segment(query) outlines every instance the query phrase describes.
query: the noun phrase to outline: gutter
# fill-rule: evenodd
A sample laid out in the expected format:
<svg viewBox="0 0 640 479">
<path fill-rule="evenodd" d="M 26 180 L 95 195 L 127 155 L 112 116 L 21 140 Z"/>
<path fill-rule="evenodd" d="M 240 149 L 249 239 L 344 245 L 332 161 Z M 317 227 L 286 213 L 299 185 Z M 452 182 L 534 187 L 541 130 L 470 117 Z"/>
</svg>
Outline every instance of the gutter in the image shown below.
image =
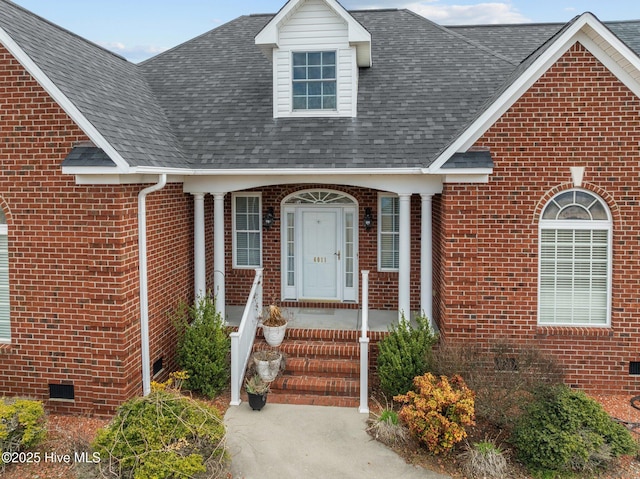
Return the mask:
<svg viewBox="0 0 640 479">
<path fill-rule="evenodd" d="M 142 190 L 138 196 L 138 224 L 139 246 L 139 279 L 140 301 L 140 320 L 141 342 L 142 377 L 143 389 L 143 396 L 147 396 L 151 391 L 151 375 L 149 345 L 149 316 L 148 293 L 147 243 L 146 212 L 146 195 L 162 189 L 166 185 L 167 179 L 166 173 L 159 175 L 158 183 Z"/>
</svg>

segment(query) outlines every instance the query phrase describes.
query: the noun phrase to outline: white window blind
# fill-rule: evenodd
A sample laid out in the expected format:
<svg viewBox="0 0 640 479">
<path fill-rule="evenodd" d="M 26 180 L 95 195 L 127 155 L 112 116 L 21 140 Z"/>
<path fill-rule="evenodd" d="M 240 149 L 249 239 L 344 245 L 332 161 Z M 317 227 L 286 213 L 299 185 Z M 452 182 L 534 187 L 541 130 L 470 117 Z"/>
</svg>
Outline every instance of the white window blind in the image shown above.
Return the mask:
<svg viewBox="0 0 640 479">
<path fill-rule="evenodd" d="M 379 268 L 382 270 L 397 270 L 399 267 L 399 200 L 397 196 L 380 196 L 379 207 Z"/>
<path fill-rule="evenodd" d="M 259 195 L 234 195 L 234 266 L 239 268 L 246 267 L 261 267 L 261 200 Z"/>
<path fill-rule="evenodd" d="M 550 325 L 584 325 L 602 326 L 609 324 L 609 316 L 611 265 L 611 223 L 607 209 L 603 202 L 592 194 L 581 190 L 572 190 L 560 194 L 550 201 L 545 210 L 540 224 L 539 287 L 539 323 Z"/>
<path fill-rule="evenodd" d="M 8 242 L 8 234 L 6 218 L 2 212 L 0 212 L 0 342 L 10 342 L 11 338 L 10 309 L 9 286 L 9 265 Z"/>
</svg>

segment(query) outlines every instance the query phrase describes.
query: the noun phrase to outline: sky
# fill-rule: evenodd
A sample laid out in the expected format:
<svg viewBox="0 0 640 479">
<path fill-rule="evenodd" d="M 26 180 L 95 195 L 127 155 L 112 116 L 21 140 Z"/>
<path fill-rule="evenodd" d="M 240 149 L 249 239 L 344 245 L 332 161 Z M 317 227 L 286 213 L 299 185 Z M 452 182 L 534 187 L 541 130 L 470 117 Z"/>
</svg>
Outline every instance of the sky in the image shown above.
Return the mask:
<svg viewBox="0 0 640 479">
<path fill-rule="evenodd" d="M 261 13 L 275 13 L 285 4 L 285 0 L 65 0 L 12 0 L 17 4 L 91 41 L 109 49 L 134 62 L 138 62 L 180 44 L 242 15 Z M 408 8 L 442 25 L 460 24 L 566 22 L 575 16 L 586 11 L 592 12 L 602 21 L 640 19 L 640 1 L 635 0 L 443 0 L 340 0 L 342 5 L 349 10 L 373 8 Z"/>
</svg>

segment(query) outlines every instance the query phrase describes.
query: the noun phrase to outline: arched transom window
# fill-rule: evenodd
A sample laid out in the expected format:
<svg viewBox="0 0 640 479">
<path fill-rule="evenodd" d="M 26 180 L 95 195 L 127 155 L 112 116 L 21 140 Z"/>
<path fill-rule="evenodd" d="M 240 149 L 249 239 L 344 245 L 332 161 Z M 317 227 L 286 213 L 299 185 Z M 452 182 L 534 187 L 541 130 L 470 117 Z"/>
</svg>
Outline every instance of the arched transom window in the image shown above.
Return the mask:
<svg viewBox="0 0 640 479">
<path fill-rule="evenodd" d="M 292 195 L 285 200 L 284 204 L 309 204 L 318 205 L 325 204 L 329 205 L 332 204 L 337 205 L 356 204 L 355 200 L 351 197 L 341 193 L 333 191 L 317 190 L 311 191 L 304 191 Z"/>
<path fill-rule="evenodd" d="M 540 223 L 539 284 L 539 323 L 543 325 L 564 325 L 607 326 L 610 322 L 611 254 L 612 221 L 608 208 L 602 199 L 589 191 L 574 189 L 559 194 L 552 198 L 544 208 Z"/>
</svg>

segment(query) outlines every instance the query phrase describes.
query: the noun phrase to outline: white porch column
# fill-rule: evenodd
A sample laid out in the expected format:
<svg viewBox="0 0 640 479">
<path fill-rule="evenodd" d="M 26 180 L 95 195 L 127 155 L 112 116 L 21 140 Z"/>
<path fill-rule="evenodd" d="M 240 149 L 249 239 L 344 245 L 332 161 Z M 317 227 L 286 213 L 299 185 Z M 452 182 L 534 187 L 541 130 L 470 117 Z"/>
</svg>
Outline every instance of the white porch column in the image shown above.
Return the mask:
<svg viewBox="0 0 640 479">
<path fill-rule="evenodd" d="M 432 328 L 434 328 L 432 297 L 433 285 L 433 231 L 432 208 L 432 201 L 433 195 L 429 194 L 422 194 L 421 215 L 421 271 L 420 275 L 421 281 L 421 310 L 429 319 Z"/>
<path fill-rule="evenodd" d="M 225 307 L 225 252 L 224 201 L 225 193 L 214 193 L 214 285 L 214 289 L 213 293 L 216 299 L 216 309 L 221 315 L 226 322 Z"/>
<path fill-rule="evenodd" d="M 399 263 L 398 286 L 398 299 L 399 319 L 401 319 L 403 314 L 407 320 L 411 320 L 410 295 L 410 270 L 411 242 L 410 244 L 411 233 L 410 202 L 411 198 L 411 194 L 399 194 Z"/>
<path fill-rule="evenodd" d="M 193 193 L 194 201 L 194 280 L 195 298 L 196 300 L 206 294 L 206 262 L 205 239 L 205 224 L 204 193 Z"/>
</svg>

